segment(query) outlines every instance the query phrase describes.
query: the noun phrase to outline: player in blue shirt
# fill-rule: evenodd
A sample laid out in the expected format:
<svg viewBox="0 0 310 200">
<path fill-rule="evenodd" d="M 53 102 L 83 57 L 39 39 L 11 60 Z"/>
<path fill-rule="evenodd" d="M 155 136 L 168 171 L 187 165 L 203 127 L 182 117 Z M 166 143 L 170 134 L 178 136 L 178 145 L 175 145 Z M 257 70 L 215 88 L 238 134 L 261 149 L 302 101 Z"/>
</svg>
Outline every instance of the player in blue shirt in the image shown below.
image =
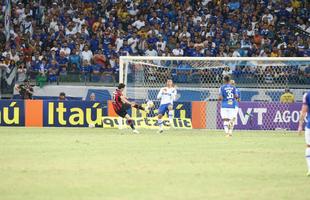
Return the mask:
<svg viewBox="0 0 310 200">
<path fill-rule="evenodd" d="M 236 117 L 236 113 L 235 110 L 237 102 L 238 94 L 237 96 L 236 88 L 232 85 L 230 83 L 230 77 L 228 76 L 224 76 L 224 84 L 220 87 L 219 92 L 219 101 L 221 101 L 221 117 L 223 120 L 223 124 L 226 135 L 227 137 L 232 136 L 232 131 L 233 127 L 231 125 L 233 121 Z"/>
<path fill-rule="evenodd" d="M 299 133 L 301 133 L 303 129 L 303 126 L 305 118 L 306 118 L 305 135 L 305 139 L 307 147 L 306 148 L 305 155 L 308 168 L 307 176 L 310 176 L 310 108 L 310 92 L 304 94 L 302 103 L 303 103 L 300 113 L 299 125 L 298 129 Z"/>
</svg>

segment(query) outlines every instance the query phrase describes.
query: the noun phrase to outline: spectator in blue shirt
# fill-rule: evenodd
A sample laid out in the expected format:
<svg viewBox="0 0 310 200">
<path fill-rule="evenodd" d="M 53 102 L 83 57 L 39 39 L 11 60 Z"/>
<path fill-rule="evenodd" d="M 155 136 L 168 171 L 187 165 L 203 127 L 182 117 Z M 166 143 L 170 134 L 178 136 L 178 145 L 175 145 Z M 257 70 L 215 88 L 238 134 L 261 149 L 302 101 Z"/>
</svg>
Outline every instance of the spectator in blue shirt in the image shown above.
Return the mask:
<svg viewBox="0 0 310 200">
<path fill-rule="evenodd" d="M 82 66 L 81 72 L 86 75 L 87 74 L 88 74 L 92 71 L 92 67 L 91 63 L 87 60 L 84 60 Z"/>
<path fill-rule="evenodd" d="M 54 82 L 58 80 L 57 79 L 59 72 L 59 66 L 56 60 L 54 59 L 55 60 L 51 60 L 48 65 L 48 79 L 50 82 Z"/>
<path fill-rule="evenodd" d="M 119 53 L 120 55 L 125 56 L 132 55 L 133 53 L 131 48 L 132 47 L 128 45 L 128 41 L 126 40 L 123 41 L 123 46 L 120 48 Z"/>
<path fill-rule="evenodd" d="M 96 35 L 94 35 L 96 34 L 92 35 L 92 37 L 89 43 L 90 45 L 90 49 L 94 54 L 99 48 L 99 41 Z"/>
<path fill-rule="evenodd" d="M 31 65 L 32 69 L 31 71 L 35 72 L 39 72 L 40 68 L 40 66 L 42 62 L 40 59 L 40 56 L 38 51 L 36 54 L 35 52 L 34 59 L 32 61 Z"/>
<path fill-rule="evenodd" d="M 72 49 L 71 53 L 69 57 L 69 63 L 68 61 L 69 65 L 70 71 L 75 71 L 81 69 L 81 58 L 78 52 L 77 53 L 77 49 Z"/>
<path fill-rule="evenodd" d="M 60 52 L 60 57 L 58 58 L 59 70 L 59 74 L 62 75 L 67 75 L 68 61 L 68 60 L 65 56 L 65 52 L 63 51 Z"/>
</svg>

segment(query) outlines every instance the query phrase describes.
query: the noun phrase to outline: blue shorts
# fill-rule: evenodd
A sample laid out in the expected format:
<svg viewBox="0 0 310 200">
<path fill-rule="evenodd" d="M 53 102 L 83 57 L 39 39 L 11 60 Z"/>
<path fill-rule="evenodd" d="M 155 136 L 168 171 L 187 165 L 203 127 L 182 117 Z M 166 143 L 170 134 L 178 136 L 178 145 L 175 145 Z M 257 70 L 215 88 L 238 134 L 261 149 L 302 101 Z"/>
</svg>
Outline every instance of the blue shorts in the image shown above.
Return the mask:
<svg viewBox="0 0 310 200">
<path fill-rule="evenodd" d="M 159 106 L 158 110 L 158 114 L 165 115 L 163 114 L 168 113 L 169 109 L 168 110 L 169 105 L 172 105 L 169 103 L 167 104 L 163 104 Z"/>
</svg>

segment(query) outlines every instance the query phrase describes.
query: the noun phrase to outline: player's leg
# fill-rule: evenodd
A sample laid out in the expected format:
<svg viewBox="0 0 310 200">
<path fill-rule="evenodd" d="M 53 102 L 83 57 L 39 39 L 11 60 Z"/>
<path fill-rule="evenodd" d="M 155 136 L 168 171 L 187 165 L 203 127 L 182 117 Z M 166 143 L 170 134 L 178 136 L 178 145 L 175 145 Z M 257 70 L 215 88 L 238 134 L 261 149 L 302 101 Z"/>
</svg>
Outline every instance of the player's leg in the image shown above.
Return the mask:
<svg viewBox="0 0 310 200">
<path fill-rule="evenodd" d="M 306 145 L 305 156 L 306 160 L 308 169 L 307 176 L 310 176 L 310 130 L 309 128 L 305 128 L 305 139 L 306 143 L 307 147 Z"/>
<path fill-rule="evenodd" d="M 236 124 L 238 112 L 239 108 L 237 106 L 234 110 L 234 114 L 232 119 L 230 121 L 230 126 L 234 126 Z"/>
<path fill-rule="evenodd" d="M 135 104 L 133 107 L 137 109 L 145 111 L 147 109 L 138 104 Z"/>
<path fill-rule="evenodd" d="M 158 111 L 158 121 L 159 131 L 157 132 L 162 133 L 163 131 L 163 119 L 162 119 L 167 110 L 168 105 L 164 104 L 162 105 L 160 105 Z"/>
<path fill-rule="evenodd" d="M 229 129 L 228 128 L 230 120 L 228 116 L 228 112 L 227 108 L 221 108 L 220 115 L 221 113 L 221 117 L 223 121 L 223 125 L 226 136 L 227 135 L 229 134 L 228 131 Z"/>
<path fill-rule="evenodd" d="M 126 119 L 126 123 L 130 126 L 134 133 L 139 133 L 139 131 L 135 129 L 134 122 L 130 116 L 128 115 L 130 114 L 125 113 L 127 114 L 123 117 Z"/>
<path fill-rule="evenodd" d="M 238 110 L 238 106 L 237 108 L 231 109 L 229 109 L 229 117 L 230 119 L 228 127 L 229 131 L 228 129 L 228 134 L 232 135 L 233 130 L 237 119 Z"/>
<path fill-rule="evenodd" d="M 232 136 L 232 133 L 231 135 L 229 127 L 230 121 L 230 119 L 226 118 L 225 119 L 224 117 L 223 122 L 224 129 L 226 136 Z"/>
<path fill-rule="evenodd" d="M 123 104 L 121 108 L 116 113 L 121 117 L 126 119 L 127 126 L 128 125 L 129 125 L 135 134 L 136 133 L 140 133 L 135 129 L 134 122 L 130 116 L 127 112 L 127 110 L 131 108 L 131 105 L 129 104 Z"/>
<path fill-rule="evenodd" d="M 174 114 L 173 106 L 174 105 L 170 104 L 168 106 L 168 114 L 169 122 L 170 126 L 173 126 L 173 122 Z"/>
<path fill-rule="evenodd" d="M 163 118 L 162 120 L 163 115 L 162 114 L 158 114 L 158 124 L 159 128 L 158 132 L 161 133 L 163 132 Z"/>
<path fill-rule="evenodd" d="M 239 109 L 239 107 L 236 107 L 235 110 L 235 114 L 233 120 L 233 125 L 236 125 L 238 117 Z"/>
</svg>

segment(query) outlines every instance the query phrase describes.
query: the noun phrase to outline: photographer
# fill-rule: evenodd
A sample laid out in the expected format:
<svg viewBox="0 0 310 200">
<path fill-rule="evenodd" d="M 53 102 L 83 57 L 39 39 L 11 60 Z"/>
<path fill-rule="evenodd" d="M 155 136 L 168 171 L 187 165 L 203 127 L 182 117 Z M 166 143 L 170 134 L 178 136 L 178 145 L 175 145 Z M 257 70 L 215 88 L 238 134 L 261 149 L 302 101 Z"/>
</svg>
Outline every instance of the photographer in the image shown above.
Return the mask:
<svg viewBox="0 0 310 200">
<path fill-rule="evenodd" d="M 22 99 L 32 99 L 33 91 L 33 89 L 28 80 L 26 80 L 28 79 L 24 80 L 24 84 L 18 85 L 16 85 L 15 89 L 18 91 Z"/>
</svg>

